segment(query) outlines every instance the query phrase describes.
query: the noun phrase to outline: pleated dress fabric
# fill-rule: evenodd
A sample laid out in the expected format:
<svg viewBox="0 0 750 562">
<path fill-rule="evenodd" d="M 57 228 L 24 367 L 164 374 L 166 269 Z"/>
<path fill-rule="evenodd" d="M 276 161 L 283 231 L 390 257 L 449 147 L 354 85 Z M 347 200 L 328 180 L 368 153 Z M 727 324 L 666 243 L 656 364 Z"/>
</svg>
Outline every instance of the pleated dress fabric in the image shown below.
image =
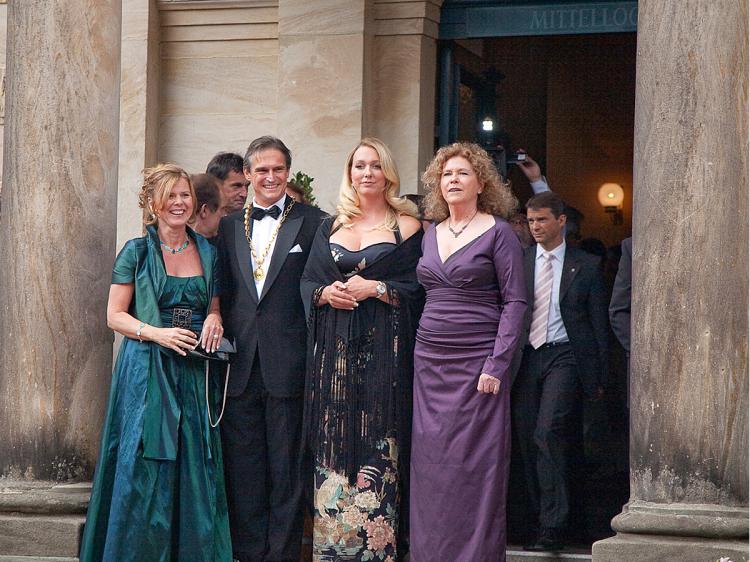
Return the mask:
<svg viewBox="0 0 750 562">
<path fill-rule="evenodd" d="M 80 562 L 172 561 L 177 562 L 231 562 L 232 558 L 219 430 L 210 427 L 206 411 L 204 365 L 202 361 L 182 357 L 155 344 L 124 338 L 113 373 L 108 408 L 82 544 Z M 159 313 L 162 325 L 170 325 L 173 307 L 188 308 L 193 311 L 192 330 L 199 334 L 208 301 L 206 282 L 201 276 L 183 278 L 167 276 L 158 299 Z M 214 413 L 219 397 L 219 386 L 212 380 L 209 390 Z M 154 451 L 145 451 L 144 442 L 159 442 Z M 148 394 L 155 396 L 158 403 L 153 404 Z M 159 392 L 150 392 L 152 383 Z"/>
<path fill-rule="evenodd" d="M 417 333 L 414 370 L 414 401 L 411 470 L 410 536 L 412 562 L 440 560 L 455 562 L 500 562 L 505 560 L 506 526 L 506 499 L 510 457 L 509 369 L 520 335 L 525 309 L 525 288 L 520 244 L 506 222 L 496 218 L 496 224 L 443 261 L 438 252 L 435 227 L 425 234 L 422 256 L 417 269 L 418 278 L 426 290 L 427 300 Z M 496 395 L 478 393 L 477 382 L 482 371 L 501 379 L 500 393 Z"/>
</svg>

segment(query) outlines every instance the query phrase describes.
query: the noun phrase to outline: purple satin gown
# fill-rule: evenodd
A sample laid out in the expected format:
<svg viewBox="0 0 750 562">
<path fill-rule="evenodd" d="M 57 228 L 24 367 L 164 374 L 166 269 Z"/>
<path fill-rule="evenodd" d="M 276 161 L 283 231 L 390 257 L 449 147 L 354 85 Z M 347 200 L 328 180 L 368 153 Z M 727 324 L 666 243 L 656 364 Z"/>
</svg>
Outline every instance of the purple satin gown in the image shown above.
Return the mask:
<svg viewBox="0 0 750 562">
<path fill-rule="evenodd" d="M 414 408 L 411 463 L 410 548 L 412 562 L 497 562 L 505 560 L 506 532 L 506 500 L 510 458 L 510 365 L 520 338 L 526 305 L 526 293 L 521 246 L 507 222 L 496 217 L 494 226 L 442 262 L 438 252 L 435 227 L 424 236 L 423 255 L 417 267 L 418 279 L 426 290 L 427 300 L 417 333 L 414 370 Z M 498 377 L 502 381 L 499 395 L 480 394 L 475 387 L 482 372 Z"/>
</svg>

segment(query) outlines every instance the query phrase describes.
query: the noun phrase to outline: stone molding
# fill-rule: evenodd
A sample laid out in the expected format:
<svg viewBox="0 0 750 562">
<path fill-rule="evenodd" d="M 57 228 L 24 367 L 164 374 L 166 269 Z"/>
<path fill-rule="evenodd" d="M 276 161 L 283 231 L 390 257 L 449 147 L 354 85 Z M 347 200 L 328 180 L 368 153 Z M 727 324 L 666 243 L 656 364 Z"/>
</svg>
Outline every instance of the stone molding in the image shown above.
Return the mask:
<svg viewBox="0 0 750 562">
<path fill-rule="evenodd" d="M 709 504 L 659 504 L 641 501 L 632 501 L 625 505 L 622 512 L 612 519 L 612 529 L 619 533 L 665 535 L 669 536 L 698 537 L 725 539 L 746 539 L 748 535 L 748 509 L 744 507 L 733 507 Z"/>
<path fill-rule="evenodd" d="M 160 11 L 179 10 L 205 10 L 235 8 L 258 8 L 267 7 L 278 8 L 278 0 L 158 0 L 157 4 Z"/>
<path fill-rule="evenodd" d="M 439 32 L 440 10 L 443 0 L 375 0 L 374 10 L 375 14 L 375 36 L 411 35 L 424 35 L 437 40 Z"/>
<path fill-rule="evenodd" d="M 230 41 L 237 48 L 241 42 L 264 40 L 276 40 L 278 36 L 278 3 L 266 0 L 238 1 L 193 1 L 159 2 L 158 7 L 160 14 L 160 40 L 167 50 L 163 55 L 172 56 L 172 45 L 179 43 L 218 43 Z M 250 48 L 249 43 L 240 48 Z"/>
</svg>

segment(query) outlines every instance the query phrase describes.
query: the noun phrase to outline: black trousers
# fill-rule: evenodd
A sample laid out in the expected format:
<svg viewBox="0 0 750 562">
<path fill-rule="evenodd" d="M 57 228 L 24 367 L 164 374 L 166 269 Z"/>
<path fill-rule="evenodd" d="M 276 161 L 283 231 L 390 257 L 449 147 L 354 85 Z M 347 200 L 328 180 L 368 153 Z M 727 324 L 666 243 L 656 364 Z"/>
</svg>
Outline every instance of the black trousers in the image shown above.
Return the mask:
<svg viewBox="0 0 750 562">
<path fill-rule="evenodd" d="M 529 346 L 525 349 L 520 371 L 513 388 L 512 419 L 518 438 L 524 473 L 533 512 L 538 514 L 539 527 L 561 529 L 567 525 L 570 513 L 570 490 L 571 448 L 575 442 L 582 397 L 575 359 L 569 343 L 535 350 Z"/>
<path fill-rule="evenodd" d="M 303 401 L 302 397 L 282 398 L 270 396 L 264 386 L 257 359 L 247 386 L 240 396 L 227 398 L 226 411 L 221 425 L 230 525 L 234 556 L 243 562 L 299 561 L 302 535 L 302 492 L 299 461 Z"/>
</svg>

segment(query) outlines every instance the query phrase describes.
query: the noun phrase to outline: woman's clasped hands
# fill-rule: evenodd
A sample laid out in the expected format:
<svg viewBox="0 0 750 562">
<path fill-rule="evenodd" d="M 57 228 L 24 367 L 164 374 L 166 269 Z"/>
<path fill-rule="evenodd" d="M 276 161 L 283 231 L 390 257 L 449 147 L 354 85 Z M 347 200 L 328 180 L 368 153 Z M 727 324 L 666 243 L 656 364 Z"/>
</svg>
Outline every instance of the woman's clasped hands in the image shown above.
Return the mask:
<svg viewBox="0 0 750 562">
<path fill-rule="evenodd" d="M 369 280 L 365 279 L 358 275 L 354 275 L 345 283 L 341 281 L 335 281 L 324 288 L 321 296 L 324 302 L 335 308 L 347 310 L 352 310 L 358 306 L 358 302 L 377 295 L 375 289 L 376 281 Z"/>
</svg>

